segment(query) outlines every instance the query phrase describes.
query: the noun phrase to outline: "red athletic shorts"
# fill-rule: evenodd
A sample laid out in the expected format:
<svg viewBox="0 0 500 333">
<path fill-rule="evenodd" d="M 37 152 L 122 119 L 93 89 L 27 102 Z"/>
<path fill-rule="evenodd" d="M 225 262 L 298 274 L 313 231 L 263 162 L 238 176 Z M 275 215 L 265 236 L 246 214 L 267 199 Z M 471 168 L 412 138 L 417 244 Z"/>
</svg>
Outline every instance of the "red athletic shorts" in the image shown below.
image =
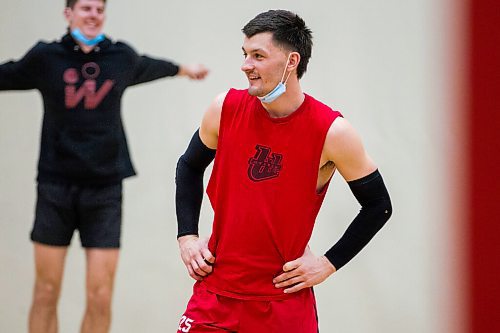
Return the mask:
<svg viewBox="0 0 500 333">
<path fill-rule="evenodd" d="M 186 310 L 181 318 L 177 332 L 182 333 L 228 332 L 247 333 L 318 333 L 318 325 L 315 299 L 312 289 L 303 290 L 284 300 L 263 301 L 243 300 L 222 296 L 208 291 L 203 283 L 198 282 L 194 284 L 193 293 Z"/>
</svg>

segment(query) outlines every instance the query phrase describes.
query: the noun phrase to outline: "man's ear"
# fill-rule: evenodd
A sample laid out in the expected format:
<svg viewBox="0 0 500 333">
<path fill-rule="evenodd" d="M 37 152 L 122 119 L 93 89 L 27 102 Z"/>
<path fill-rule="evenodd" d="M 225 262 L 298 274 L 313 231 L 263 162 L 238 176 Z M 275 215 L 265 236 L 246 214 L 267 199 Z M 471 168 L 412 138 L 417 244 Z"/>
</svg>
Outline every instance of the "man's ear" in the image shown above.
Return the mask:
<svg viewBox="0 0 500 333">
<path fill-rule="evenodd" d="M 290 56 L 287 68 L 289 70 L 296 70 L 300 62 L 301 58 L 300 54 L 297 52 L 291 52 L 289 58 Z"/>
<path fill-rule="evenodd" d="M 63 14 L 65 18 L 68 22 L 69 23 L 70 23 L 72 15 L 71 16 L 72 12 L 72 11 L 70 7 L 65 7 L 65 10 L 64 8 Z"/>
</svg>

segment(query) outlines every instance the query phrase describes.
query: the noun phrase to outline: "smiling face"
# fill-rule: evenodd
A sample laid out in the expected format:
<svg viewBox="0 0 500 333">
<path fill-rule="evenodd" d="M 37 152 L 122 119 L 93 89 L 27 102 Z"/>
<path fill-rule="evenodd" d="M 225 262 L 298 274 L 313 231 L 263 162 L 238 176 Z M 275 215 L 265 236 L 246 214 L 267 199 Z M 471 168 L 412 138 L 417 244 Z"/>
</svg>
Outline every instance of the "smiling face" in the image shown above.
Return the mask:
<svg viewBox="0 0 500 333">
<path fill-rule="evenodd" d="M 255 35 L 249 38 L 245 36 L 242 48 L 245 59 L 240 69 L 246 74 L 249 81 L 248 93 L 253 96 L 264 96 L 276 87 L 276 86 L 282 79 L 284 71 L 287 66 L 287 61 L 289 52 L 280 47 L 276 46 L 272 39 L 272 33 L 268 32 L 263 32 Z M 285 78 L 289 74 L 285 73 Z"/>
<path fill-rule="evenodd" d="M 103 0 L 78 0 L 73 7 L 67 7 L 64 12 L 67 21 L 69 25 L 70 30 L 79 29 L 85 37 L 91 39 L 97 36 L 101 33 L 105 19 L 105 4 Z"/>
</svg>

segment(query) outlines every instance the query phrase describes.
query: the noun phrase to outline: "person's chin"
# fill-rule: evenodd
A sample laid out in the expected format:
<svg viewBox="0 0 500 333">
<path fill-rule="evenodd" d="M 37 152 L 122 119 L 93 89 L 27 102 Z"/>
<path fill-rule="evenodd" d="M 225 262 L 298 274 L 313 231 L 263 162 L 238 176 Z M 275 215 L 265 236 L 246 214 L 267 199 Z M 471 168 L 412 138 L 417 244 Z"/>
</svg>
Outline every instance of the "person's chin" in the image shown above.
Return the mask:
<svg viewBox="0 0 500 333">
<path fill-rule="evenodd" d="M 257 88 L 253 87 L 250 85 L 248 89 L 248 94 L 252 96 L 259 96 L 259 90 Z"/>
<path fill-rule="evenodd" d="M 86 30 L 82 31 L 82 32 L 85 37 L 89 39 L 92 39 L 96 37 L 101 34 L 101 30 L 97 30 L 85 31 Z"/>
</svg>

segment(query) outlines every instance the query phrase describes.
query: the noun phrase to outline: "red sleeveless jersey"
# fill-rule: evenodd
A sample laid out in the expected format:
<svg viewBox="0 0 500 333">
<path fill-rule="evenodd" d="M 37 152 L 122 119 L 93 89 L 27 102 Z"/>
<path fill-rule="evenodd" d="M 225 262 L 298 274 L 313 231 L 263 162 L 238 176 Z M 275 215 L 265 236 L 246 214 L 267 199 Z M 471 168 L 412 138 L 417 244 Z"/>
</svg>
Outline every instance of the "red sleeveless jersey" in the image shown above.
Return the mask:
<svg viewBox="0 0 500 333">
<path fill-rule="evenodd" d="M 296 111 L 284 118 L 271 118 L 258 99 L 248 94 L 247 90 L 237 90 L 231 89 L 226 96 L 222 109 L 217 150 L 214 164 L 207 190 L 214 212 L 213 230 L 208 246 L 216 258 L 213 272 L 203 280 L 209 290 L 222 295 L 243 299 L 277 299 L 286 297 L 282 289 L 275 288 L 272 279 L 281 273 L 284 264 L 301 256 L 310 239 L 315 220 L 329 184 L 319 194 L 316 190 L 321 153 L 328 129 L 340 114 L 306 94 L 303 103 Z"/>
</svg>

